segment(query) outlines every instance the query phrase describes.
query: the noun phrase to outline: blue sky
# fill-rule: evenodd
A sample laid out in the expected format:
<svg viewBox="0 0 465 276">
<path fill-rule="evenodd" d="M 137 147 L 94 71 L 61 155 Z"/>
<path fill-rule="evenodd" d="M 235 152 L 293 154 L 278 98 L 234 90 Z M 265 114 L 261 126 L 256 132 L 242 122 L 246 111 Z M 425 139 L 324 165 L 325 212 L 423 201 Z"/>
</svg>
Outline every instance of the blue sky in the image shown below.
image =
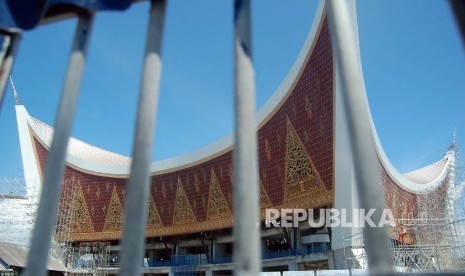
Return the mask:
<svg viewBox="0 0 465 276">
<path fill-rule="evenodd" d="M 462 147 L 465 135 L 465 60 L 464 49 L 446 1 L 427 0 L 393 1 L 359 0 L 357 6 L 362 62 L 369 101 L 375 124 L 386 153 L 396 168 L 403 173 L 440 159 L 451 141 L 453 128 L 457 128 L 457 144 Z M 186 1 L 174 0 L 169 2 L 163 49 L 163 67 L 155 145 L 153 159 L 158 160 L 185 153 L 207 145 L 231 133 L 233 129 L 232 64 L 232 1 L 203 0 L 199 1 Z M 72 136 L 92 144 L 126 155 L 130 155 L 145 36 L 148 6 L 146 2 L 134 5 L 124 13 L 108 12 L 97 14 Z M 317 5 L 316 0 L 256 0 L 253 7 L 253 42 L 257 89 L 257 108 L 261 107 L 282 81 L 294 62 L 309 31 Z M 45 26 L 25 33 L 13 73 L 15 84 L 22 101 L 32 116 L 52 126 L 76 21 L 70 20 Z M 22 166 L 11 90 L 9 87 L 0 115 L 0 176 L 11 177 L 17 175 Z"/>
</svg>

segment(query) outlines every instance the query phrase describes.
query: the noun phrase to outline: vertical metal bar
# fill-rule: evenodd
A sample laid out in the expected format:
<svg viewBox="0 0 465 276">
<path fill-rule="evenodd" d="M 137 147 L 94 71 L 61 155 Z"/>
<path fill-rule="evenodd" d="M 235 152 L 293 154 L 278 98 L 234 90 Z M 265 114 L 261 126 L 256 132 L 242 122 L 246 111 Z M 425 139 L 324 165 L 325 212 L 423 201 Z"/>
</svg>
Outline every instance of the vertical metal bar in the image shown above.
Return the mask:
<svg viewBox="0 0 465 276">
<path fill-rule="evenodd" d="M 349 127 L 349 137 L 353 151 L 353 160 L 356 182 L 361 208 L 366 210 L 375 209 L 375 213 L 371 217 L 376 224 L 380 221 L 384 207 L 383 191 L 379 182 L 377 162 L 374 148 L 373 133 L 370 122 L 370 113 L 366 96 L 359 55 L 358 44 L 356 33 L 356 22 L 353 21 L 347 1 L 329 0 L 329 11 L 334 50 L 337 58 L 338 71 L 340 76 L 343 99 L 347 114 L 347 120 Z M 392 261 L 386 229 L 382 227 L 365 227 L 364 232 L 370 275 L 390 272 L 392 268 Z"/>
<path fill-rule="evenodd" d="M 461 35 L 463 46 L 465 46 L 465 2 L 460 0 L 449 0 L 449 4 L 451 8 L 453 13 Z"/>
<path fill-rule="evenodd" d="M 234 70 L 235 78 L 234 82 L 235 98 L 235 144 L 233 154 L 234 180 L 234 227 L 233 231 L 234 237 L 234 275 L 257 275 L 261 269 L 260 264 L 261 259 L 260 255 L 259 214 L 258 169 L 257 137 L 255 119 L 255 77 L 252 59 L 251 18 L 251 5 L 250 0 L 235 0 L 234 7 L 234 58 L 235 66 Z"/>
<path fill-rule="evenodd" d="M 3 105 L 3 101 L 7 83 L 13 66 L 17 51 L 18 50 L 21 38 L 21 33 L 13 33 L 8 35 L 9 39 L 9 44 L 7 50 L 3 59 L 0 59 L 0 111 Z"/>
<path fill-rule="evenodd" d="M 27 267 L 23 275 L 28 276 L 44 276 L 46 273 L 46 266 L 49 253 L 50 242 L 56 219 L 58 203 L 60 195 L 64 172 L 66 152 L 69 138 L 73 123 L 79 89 L 84 69 L 86 54 L 90 38 L 90 34 L 92 27 L 93 15 L 89 15 L 80 16 L 77 26 L 61 96 L 59 107 L 55 120 L 55 131 L 53 137 L 51 148 L 48 154 L 44 173 L 44 177 L 38 210 L 36 222 L 33 232 L 31 243 L 31 248 L 28 257 Z"/>
<path fill-rule="evenodd" d="M 124 234 L 122 244 L 121 266 L 120 275 L 139 275 L 143 262 L 143 257 L 145 242 L 145 232 L 147 219 L 148 203 L 148 197 L 150 193 L 150 181 L 151 173 L 150 169 L 154 134 L 157 111 L 159 90 L 162 64 L 161 57 L 161 52 L 166 4 L 166 0 L 152 0 L 148 25 L 144 64 L 141 82 L 141 89 L 138 106 L 138 110 L 133 148 L 133 158 L 131 168 L 131 174 L 126 184 L 127 197 L 125 204 L 125 211 Z"/>
</svg>

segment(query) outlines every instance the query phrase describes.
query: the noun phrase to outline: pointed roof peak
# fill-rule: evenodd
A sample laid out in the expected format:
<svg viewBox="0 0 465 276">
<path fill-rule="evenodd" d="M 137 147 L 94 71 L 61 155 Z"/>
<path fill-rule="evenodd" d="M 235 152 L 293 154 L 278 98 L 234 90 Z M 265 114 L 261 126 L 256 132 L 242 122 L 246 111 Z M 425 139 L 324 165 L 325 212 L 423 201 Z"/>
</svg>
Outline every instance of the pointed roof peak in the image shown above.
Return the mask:
<svg viewBox="0 0 465 276">
<path fill-rule="evenodd" d="M 453 133 L 451 145 L 449 147 L 449 151 L 454 150 L 456 146 L 456 128 L 454 128 Z"/>
<path fill-rule="evenodd" d="M 15 105 L 22 105 L 19 99 L 19 96 L 16 90 L 11 76 L 10 77 L 10 81 L 14 94 Z"/>
</svg>

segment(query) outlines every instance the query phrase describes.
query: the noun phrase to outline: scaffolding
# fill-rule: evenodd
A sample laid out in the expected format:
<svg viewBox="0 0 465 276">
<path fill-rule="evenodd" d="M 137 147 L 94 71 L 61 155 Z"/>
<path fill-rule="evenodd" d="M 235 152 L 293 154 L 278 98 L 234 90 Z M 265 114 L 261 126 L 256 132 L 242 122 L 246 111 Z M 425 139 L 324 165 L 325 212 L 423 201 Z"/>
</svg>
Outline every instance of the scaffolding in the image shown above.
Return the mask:
<svg viewBox="0 0 465 276">
<path fill-rule="evenodd" d="M 27 196 L 28 192 L 25 183 L 24 178 L 12 178 L 0 177 L 0 242 L 9 243 L 24 247 L 28 247 L 30 241 L 32 228 L 35 222 L 35 218 L 37 209 L 37 201 L 32 197 Z M 32 194 L 36 194 L 36 192 L 32 190 Z"/>
<path fill-rule="evenodd" d="M 404 268 L 408 271 L 428 272 L 445 271 L 463 271 L 465 268 L 465 245 L 462 240 L 460 230 L 450 218 L 445 218 L 441 219 L 424 219 L 400 220 L 403 225 L 403 230 L 415 240 L 410 244 L 406 242 L 403 243 L 393 239 L 391 245 L 396 269 Z"/>
<path fill-rule="evenodd" d="M 391 238 L 393 231 L 397 232 L 397 238 L 394 237 L 390 239 L 390 243 L 394 264 L 393 271 L 398 272 L 417 272 L 421 273 L 428 272 L 457 272 L 465 270 L 465 244 L 463 240 L 463 233 L 455 220 L 452 224 L 449 217 L 442 219 L 401 219 L 397 221 L 401 227 L 391 228 Z M 350 250 L 345 249 L 345 254 L 346 268 L 356 268 L 367 269 L 368 265 L 363 234 L 361 232 L 351 236 L 345 237 L 345 242 L 351 243 Z"/>
<path fill-rule="evenodd" d="M 462 189 L 455 189 L 453 183 L 454 178 L 453 171 L 441 186 L 422 195 L 417 195 L 417 213 L 409 214 L 407 218 L 396 219 L 396 225 L 388 228 L 392 257 L 394 261 L 393 272 L 416 272 L 420 273 L 429 272 L 457 272 L 465 270 L 465 261 L 464 224 L 465 218 L 462 213 L 455 212 L 454 206 L 460 203 Z M 366 242 L 361 232 L 344 238 L 344 243 L 350 245 L 350 250 L 344 249 L 346 268 L 368 268 L 365 248 Z"/>
<path fill-rule="evenodd" d="M 104 276 L 108 275 L 107 268 L 111 267 L 110 266 L 110 254 L 111 244 L 108 242 L 87 242 L 83 243 L 80 243 L 76 246 L 69 247 L 68 262 L 67 268 L 69 269 L 69 275 L 78 276 L 85 276 L 89 275 L 98 276 Z"/>
<path fill-rule="evenodd" d="M 74 221 L 74 216 L 75 212 L 74 207 L 75 197 L 76 181 L 74 175 L 70 178 L 65 180 L 62 189 L 55 230 L 55 236 L 52 242 L 53 253 L 55 257 L 61 260 L 66 267 L 69 267 L 69 262 L 71 258 L 72 249 L 72 245 L 71 238 Z"/>
<path fill-rule="evenodd" d="M 77 244 L 72 242 L 72 231 L 75 221 L 75 201 L 77 181 L 73 175 L 65 180 L 63 184 L 54 235 L 50 249 L 50 255 L 61 261 L 68 270 L 67 275 L 91 275 L 102 276 L 107 275 L 106 269 L 109 265 L 111 244 L 107 242 L 81 243 Z M 0 242 L 9 243 L 25 247 L 29 247 L 32 230 L 36 220 L 37 200 L 32 197 L 28 197 L 24 179 L 20 178 L 8 178 L 2 177 L 0 180 Z"/>
<path fill-rule="evenodd" d="M 398 272 L 457 272 L 465 270 L 465 212 L 463 207 L 464 199 L 463 192 L 465 187 L 462 151 L 453 142 L 447 151 L 454 153 L 455 157 L 449 165 L 447 176 L 439 186 L 416 195 L 416 211 L 395 220 L 396 224 L 388 227 L 393 263 L 393 271 Z M 368 268 L 367 255 L 365 248 L 366 242 L 362 232 L 343 238 L 345 263 L 346 268 Z M 457 172 L 455 167 L 460 168 Z"/>
<path fill-rule="evenodd" d="M 85 275 L 103 276 L 107 274 L 106 268 L 109 267 L 111 243 L 107 242 L 85 242 L 77 244 L 73 243 L 72 236 L 75 225 L 75 216 L 77 211 L 75 206 L 76 198 L 76 189 L 78 182 L 73 174 L 72 176 L 66 179 L 62 187 L 62 189 L 55 230 L 55 237 L 53 240 L 53 252 L 55 256 L 59 258 L 68 269 L 68 275 L 74 275 L 78 276 Z"/>
</svg>

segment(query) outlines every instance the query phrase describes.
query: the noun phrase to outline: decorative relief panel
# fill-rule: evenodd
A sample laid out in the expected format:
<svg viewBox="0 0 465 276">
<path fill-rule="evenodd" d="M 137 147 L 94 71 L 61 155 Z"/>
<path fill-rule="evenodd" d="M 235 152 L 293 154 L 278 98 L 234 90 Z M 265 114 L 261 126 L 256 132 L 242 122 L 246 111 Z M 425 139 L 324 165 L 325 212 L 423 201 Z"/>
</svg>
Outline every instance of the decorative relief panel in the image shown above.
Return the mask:
<svg viewBox="0 0 465 276">
<path fill-rule="evenodd" d="M 150 196 L 149 201 L 148 219 L 147 223 L 148 227 L 158 227 L 163 226 L 160 218 L 158 210 L 155 204 L 154 200 L 152 196 Z"/>
<path fill-rule="evenodd" d="M 271 201 L 263 185 L 262 181 L 260 181 L 259 194 L 260 192 L 260 208 L 266 208 L 272 206 Z"/>
<path fill-rule="evenodd" d="M 288 128 L 287 135 L 286 160 L 286 182 L 284 192 L 284 201 L 287 202 L 304 198 L 311 196 L 325 189 L 325 187 L 309 156 L 304 147 L 302 142 L 289 119 L 287 119 Z"/>
<path fill-rule="evenodd" d="M 194 177 L 194 183 L 196 191 L 196 193 L 199 193 L 200 191 L 200 184 L 197 174 L 195 174 Z"/>
<path fill-rule="evenodd" d="M 72 206 L 73 226 L 73 232 L 87 233 L 88 232 L 94 232 L 94 228 L 91 220 L 87 204 L 81 186 L 80 181 L 78 181 Z"/>
<path fill-rule="evenodd" d="M 181 181 L 179 177 L 178 180 L 176 195 L 174 215 L 173 220 L 173 224 L 176 225 L 196 222 L 196 219 L 192 208 L 187 197 L 186 193 L 184 189 Z"/>
<path fill-rule="evenodd" d="M 226 201 L 226 199 L 220 187 L 216 176 L 212 168 L 211 176 L 209 193 L 208 208 L 208 219 L 215 219 L 230 216 L 230 210 Z"/>
<path fill-rule="evenodd" d="M 267 138 L 265 138 L 265 153 L 268 161 L 269 160 L 270 160 L 272 156 L 272 153 L 270 144 Z"/>
<path fill-rule="evenodd" d="M 104 231 L 121 231 L 122 229 L 124 212 L 119 198 L 117 192 L 116 187 L 113 187 L 113 189 L 109 205 L 107 209 L 107 213 L 104 226 Z"/>
<path fill-rule="evenodd" d="M 304 97 L 305 106 L 304 108 L 307 114 L 309 120 L 311 120 L 313 115 L 312 104 L 310 100 L 310 99 L 306 93 Z"/>
<path fill-rule="evenodd" d="M 324 23 L 314 48 L 302 73 L 288 97 L 267 121 L 260 127 L 258 140 L 260 149 L 260 205 L 262 213 L 268 207 L 283 208 L 314 208 L 331 205 L 333 201 L 333 139 L 332 135 L 333 109 L 333 72 L 332 53 L 327 23 Z M 232 227 L 232 187 L 233 179 L 232 152 L 227 151 L 205 162 L 177 170 L 152 176 L 152 198 L 149 204 L 148 217 L 148 236 L 155 237 L 206 231 Z M 89 217 L 93 220 L 79 225 L 84 228 L 93 226 L 96 231 L 92 233 L 80 232 L 73 235 L 74 241 L 119 239 L 122 235 L 124 191 L 120 189 L 124 181 L 82 171 L 82 176 L 94 181 L 98 180 L 105 184 L 99 188 L 88 185 L 82 187 L 85 199 L 81 195 L 81 217 Z M 43 154 L 39 154 L 41 166 L 45 162 L 46 149 Z M 96 208 L 92 217 L 91 203 Z M 214 166 L 216 172 L 208 175 Z M 328 111 L 322 116 L 322 110 Z M 323 134 L 322 127 L 327 128 Z M 286 115 L 292 119 L 292 124 Z"/>
</svg>

